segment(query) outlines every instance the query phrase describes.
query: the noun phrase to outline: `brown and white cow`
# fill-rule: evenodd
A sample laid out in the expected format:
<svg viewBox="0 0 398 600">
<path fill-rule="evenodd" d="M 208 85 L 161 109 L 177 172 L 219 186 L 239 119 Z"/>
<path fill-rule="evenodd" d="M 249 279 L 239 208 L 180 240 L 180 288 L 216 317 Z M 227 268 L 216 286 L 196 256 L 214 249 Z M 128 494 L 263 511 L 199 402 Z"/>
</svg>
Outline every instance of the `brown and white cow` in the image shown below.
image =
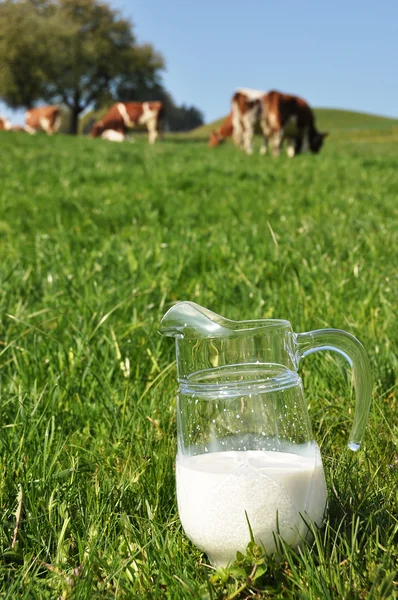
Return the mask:
<svg viewBox="0 0 398 600">
<path fill-rule="evenodd" d="M 248 88 L 238 88 L 232 99 L 232 115 L 233 137 L 235 144 L 244 149 L 248 155 L 253 153 L 252 144 L 254 133 L 256 126 L 260 124 L 262 119 L 262 102 L 265 92 Z"/>
<path fill-rule="evenodd" d="M 162 102 L 119 102 L 114 104 L 105 115 L 105 116 L 94 124 L 90 133 L 90 137 L 98 137 L 106 130 L 111 129 L 125 135 L 128 129 L 132 128 L 138 124 L 146 125 L 148 131 L 149 143 L 151 144 L 155 143 L 159 135 L 160 122 L 163 116 L 164 108 Z"/>
<path fill-rule="evenodd" d="M 220 128 L 212 132 L 209 138 L 209 146 L 214 147 L 224 142 L 227 137 L 231 137 L 233 134 L 232 113 L 227 116 L 227 117 L 222 124 Z"/>
<path fill-rule="evenodd" d="M 243 147 L 243 139 L 242 141 L 243 128 L 239 122 L 238 125 L 238 132 L 234 132 L 234 128 L 232 118 L 232 113 L 226 117 L 226 118 L 222 124 L 217 130 L 213 130 L 209 138 L 209 146 L 214 147 L 223 143 L 229 137 L 233 137 L 236 145 Z M 262 113 L 256 117 L 261 116 L 260 120 L 257 118 L 254 123 L 253 130 L 255 132 L 262 132 L 263 121 L 262 118 Z M 266 147 L 262 146 L 259 153 L 266 153 Z M 253 137 L 253 131 L 249 132 Z M 235 123 L 235 131 L 237 126 Z"/>
<path fill-rule="evenodd" d="M 25 116 L 25 130 L 32 135 L 39 131 L 43 131 L 49 135 L 51 135 L 57 132 L 61 124 L 61 109 L 57 106 L 43 106 L 45 107 L 33 108 L 28 111 Z"/>
<path fill-rule="evenodd" d="M 232 136 L 234 143 L 239 147 L 244 149 L 248 154 L 252 154 L 252 142 L 255 128 L 261 124 L 262 110 L 262 102 L 265 92 L 248 88 L 238 88 L 232 98 L 231 112 L 218 130 L 214 130 L 210 136 L 209 143 L 211 148 L 225 141 L 226 138 Z"/>
<path fill-rule="evenodd" d="M 317 131 L 313 112 L 307 103 L 300 97 L 281 93 L 277 91 L 271 91 L 262 98 L 262 113 L 264 140 L 264 152 L 266 151 L 267 143 L 270 142 L 272 154 L 278 157 L 285 139 L 288 143 L 287 153 L 289 157 L 308 151 L 318 153 L 322 147 L 324 139 L 328 134 Z"/>
<path fill-rule="evenodd" d="M 10 130 L 11 128 L 11 124 L 8 120 L 8 119 L 4 117 L 0 117 L 0 130 Z"/>
</svg>

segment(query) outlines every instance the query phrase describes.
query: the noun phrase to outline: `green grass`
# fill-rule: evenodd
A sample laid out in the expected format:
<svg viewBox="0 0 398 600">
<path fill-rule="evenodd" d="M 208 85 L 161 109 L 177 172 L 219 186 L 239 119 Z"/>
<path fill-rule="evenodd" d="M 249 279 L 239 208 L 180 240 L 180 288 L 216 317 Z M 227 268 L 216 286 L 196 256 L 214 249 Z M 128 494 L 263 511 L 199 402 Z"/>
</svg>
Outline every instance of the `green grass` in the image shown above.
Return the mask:
<svg viewBox="0 0 398 600">
<path fill-rule="evenodd" d="M 384 141 L 387 139 L 398 141 L 398 119 L 389 118 L 371 114 L 337 109 L 321 108 L 315 108 L 314 110 L 317 126 L 322 131 L 328 131 L 333 139 L 344 141 L 363 141 L 376 142 L 380 140 Z M 221 125 L 225 117 L 223 117 L 211 123 L 206 124 L 190 132 L 188 136 L 200 139 L 209 137 L 210 133 Z"/>
<path fill-rule="evenodd" d="M 397 517 L 398 449 L 397 387 L 398 193 L 397 145 L 391 142 L 367 143 L 329 141 L 320 156 L 301 156 L 293 160 L 244 155 L 229 144 L 211 152 L 204 143 L 166 141 L 150 148 L 144 140 L 124 145 L 59 135 L 52 138 L 5 133 L 1 135 L 0 272 L 1 276 L 0 399 L 0 598 L 171 598 L 251 598 L 352 599 L 397 597 L 398 525 Z M 273 317 L 288 318 L 297 332 L 329 326 L 345 329 L 358 337 L 368 350 L 374 377 L 373 406 L 362 450 L 354 455 L 346 446 L 353 415 L 353 400 L 347 365 L 333 354 L 306 357 L 300 367 L 316 440 L 321 446 L 329 492 L 329 514 L 324 528 L 298 553 L 282 547 L 279 558 L 264 563 L 254 549 L 231 570 L 213 574 L 206 557 L 187 540 L 178 521 L 173 468 L 176 448 L 176 379 L 173 344 L 156 333 L 160 318 L 176 300 L 190 299 L 232 319 Z M 247 579 L 257 559 L 259 579 Z"/>
</svg>

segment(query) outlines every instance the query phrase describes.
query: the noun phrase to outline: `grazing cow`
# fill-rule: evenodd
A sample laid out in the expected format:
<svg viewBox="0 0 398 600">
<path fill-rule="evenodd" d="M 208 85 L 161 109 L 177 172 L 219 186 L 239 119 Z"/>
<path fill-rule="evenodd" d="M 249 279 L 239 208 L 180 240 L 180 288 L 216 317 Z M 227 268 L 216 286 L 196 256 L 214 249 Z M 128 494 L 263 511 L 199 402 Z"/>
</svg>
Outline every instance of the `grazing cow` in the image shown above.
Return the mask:
<svg viewBox="0 0 398 600">
<path fill-rule="evenodd" d="M 234 129 L 232 121 L 232 113 L 226 117 L 226 118 L 222 124 L 221 127 L 216 130 L 213 130 L 209 138 L 209 146 L 214 147 L 221 144 L 225 142 L 226 138 L 234 136 Z M 259 128 L 263 126 L 262 120 L 255 123 L 254 131 L 259 132 L 264 132 Z M 236 135 L 234 140 L 237 145 L 241 145 L 241 132 L 237 135 Z M 260 148 L 260 153 L 265 153 L 264 147 Z"/>
<path fill-rule="evenodd" d="M 126 134 L 127 130 L 138 124 L 146 125 L 148 131 L 149 143 L 151 144 L 155 143 L 159 135 L 159 130 L 160 122 L 163 116 L 164 108 L 162 102 L 120 102 L 114 104 L 109 110 L 104 117 L 95 123 L 90 133 L 90 137 L 98 137 L 106 130 L 111 129 Z"/>
<path fill-rule="evenodd" d="M 262 121 L 262 100 L 265 94 L 265 91 L 254 90 L 247 88 L 239 88 L 235 93 L 232 99 L 232 115 L 233 137 L 235 144 L 243 148 L 247 154 L 252 154 L 252 143 L 255 127 Z"/>
<path fill-rule="evenodd" d="M 39 131 L 44 131 L 46 134 L 51 135 L 57 132 L 61 123 L 61 111 L 59 107 L 55 106 L 44 106 L 46 107 L 33 108 L 28 111 L 25 116 L 25 130 L 32 135 Z"/>
<path fill-rule="evenodd" d="M 329 134 L 318 132 L 315 126 L 315 120 L 313 112 L 307 103 L 299 97 L 285 94 L 275 91 L 271 91 L 262 98 L 262 103 L 264 142 L 264 147 L 266 152 L 267 142 L 270 142 L 272 154 L 275 156 L 279 155 L 284 139 L 288 141 L 287 153 L 290 158 L 297 154 L 308 151 L 315 153 L 319 152 L 323 144 L 324 138 Z"/>
<path fill-rule="evenodd" d="M 267 92 L 245 88 L 239 88 L 235 93 L 232 99 L 232 110 L 230 114 L 219 129 L 212 132 L 209 139 L 209 146 L 213 147 L 225 141 L 226 137 L 232 136 L 235 144 L 245 150 L 248 154 L 252 154 L 252 141 L 255 130 L 260 128 L 264 131 L 264 122 L 262 110 L 262 101 Z M 259 152 L 266 153 L 266 148 L 264 145 Z"/>
<path fill-rule="evenodd" d="M 232 114 L 229 114 L 219 129 L 213 131 L 210 136 L 209 141 L 209 146 L 214 147 L 224 142 L 227 137 L 232 137 L 233 133 Z"/>
<path fill-rule="evenodd" d="M 112 129 L 107 129 L 102 132 L 102 133 L 100 137 L 103 139 L 110 141 L 117 142 L 123 142 L 125 139 L 125 135 L 123 132 Z"/>
<path fill-rule="evenodd" d="M 11 124 L 8 120 L 8 119 L 4 117 L 0 117 L 0 130 L 8 130 L 11 128 Z"/>
</svg>

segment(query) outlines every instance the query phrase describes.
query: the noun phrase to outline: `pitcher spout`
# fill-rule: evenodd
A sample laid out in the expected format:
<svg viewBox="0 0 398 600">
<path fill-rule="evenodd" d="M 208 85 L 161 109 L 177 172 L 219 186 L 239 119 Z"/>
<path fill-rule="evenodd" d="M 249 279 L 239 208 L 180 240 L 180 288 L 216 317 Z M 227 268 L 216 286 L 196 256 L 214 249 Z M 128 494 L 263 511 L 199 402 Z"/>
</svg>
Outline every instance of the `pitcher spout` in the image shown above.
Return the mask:
<svg viewBox="0 0 398 600">
<path fill-rule="evenodd" d="M 161 335 L 178 338 L 196 338 L 194 339 L 221 337 L 229 336 L 235 330 L 234 326 L 235 322 L 227 319 L 193 302 L 184 301 L 176 304 L 169 309 L 160 322 L 159 332 Z"/>
</svg>

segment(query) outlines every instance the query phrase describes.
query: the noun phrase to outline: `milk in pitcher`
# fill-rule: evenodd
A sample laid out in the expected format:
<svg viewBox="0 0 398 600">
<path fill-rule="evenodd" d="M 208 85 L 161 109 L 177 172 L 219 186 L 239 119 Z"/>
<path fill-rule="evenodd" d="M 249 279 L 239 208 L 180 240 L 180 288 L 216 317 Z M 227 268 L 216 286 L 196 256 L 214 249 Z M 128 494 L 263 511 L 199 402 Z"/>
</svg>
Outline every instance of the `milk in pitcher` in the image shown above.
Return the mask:
<svg viewBox="0 0 398 600">
<path fill-rule="evenodd" d="M 193 543 L 206 552 L 215 566 L 224 566 L 235 559 L 237 550 L 244 553 L 250 540 L 249 522 L 256 542 L 264 547 L 269 554 L 275 550 L 274 533 L 278 532 L 285 541 L 294 547 L 308 534 L 308 520 L 319 526 L 322 522 L 326 506 L 327 492 L 322 464 L 318 446 L 312 443 L 310 451 L 303 455 L 287 452 L 257 450 L 214 452 L 191 456 L 178 455 L 176 468 L 178 508 L 184 530 Z"/>
</svg>

